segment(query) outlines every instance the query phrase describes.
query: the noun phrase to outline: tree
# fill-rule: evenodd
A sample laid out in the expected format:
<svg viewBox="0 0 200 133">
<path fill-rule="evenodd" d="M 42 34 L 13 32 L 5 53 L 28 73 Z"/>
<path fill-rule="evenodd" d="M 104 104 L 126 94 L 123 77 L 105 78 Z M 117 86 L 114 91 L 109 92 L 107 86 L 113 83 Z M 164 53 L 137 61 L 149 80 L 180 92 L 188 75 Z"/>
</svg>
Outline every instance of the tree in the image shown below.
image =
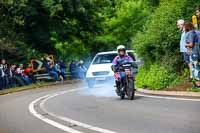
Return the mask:
<svg viewBox="0 0 200 133">
<path fill-rule="evenodd" d="M 147 5 L 141 0 L 136 1 L 134 0 L 127 0 L 125 1 L 119 1 L 116 3 L 115 10 L 115 15 L 112 17 L 107 19 L 107 20 L 105 23 L 106 27 L 105 30 L 105 34 L 102 35 L 97 37 L 97 41 L 106 43 L 111 44 L 124 44 L 128 46 L 129 48 L 133 38 L 135 36 L 137 32 L 142 30 L 145 22 L 147 20 L 150 13 L 147 9 Z"/>
</svg>

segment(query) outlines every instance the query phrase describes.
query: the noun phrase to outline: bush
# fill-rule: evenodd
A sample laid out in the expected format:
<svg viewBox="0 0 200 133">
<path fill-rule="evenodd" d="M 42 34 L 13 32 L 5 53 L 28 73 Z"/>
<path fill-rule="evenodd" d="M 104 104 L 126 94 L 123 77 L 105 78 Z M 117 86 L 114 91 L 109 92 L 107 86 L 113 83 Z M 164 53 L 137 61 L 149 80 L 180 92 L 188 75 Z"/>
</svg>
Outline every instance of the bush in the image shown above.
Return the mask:
<svg viewBox="0 0 200 133">
<path fill-rule="evenodd" d="M 184 65 L 183 60 L 179 51 L 180 32 L 176 25 L 176 21 L 179 19 L 183 19 L 191 21 L 191 16 L 194 15 L 196 6 L 199 4 L 200 6 L 200 1 L 188 0 L 161 0 L 159 5 L 151 15 L 149 19 L 145 22 L 144 28 L 142 32 L 138 32 L 134 39 L 133 43 L 133 47 L 140 56 L 144 58 L 145 62 L 151 65 L 146 65 L 140 68 L 137 77 L 137 86 L 142 88 L 147 87 L 153 89 L 161 89 L 175 84 L 179 78 L 185 77 Z M 181 76 L 177 74 L 183 74 Z"/>
<path fill-rule="evenodd" d="M 199 2 L 192 0 L 172 0 L 164 1 L 165 0 L 161 1 L 159 6 L 151 16 L 149 20 L 145 24 L 143 32 L 138 32 L 138 33 L 134 39 L 133 46 L 133 47 L 141 56 L 145 58 L 146 61 L 152 61 L 150 62 L 158 61 L 162 60 L 163 57 L 167 55 L 175 55 L 179 54 L 179 48 L 180 32 L 176 25 L 176 21 L 181 18 L 187 20 L 191 21 L 191 17 L 194 13 L 197 4 L 200 4 L 200 2 Z M 176 58 L 182 59 L 177 56 Z M 192 6 L 194 8 L 191 8 L 191 4 Z"/>
<path fill-rule="evenodd" d="M 170 70 L 170 68 L 162 66 L 158 64 L 152 64 L 154 65 L 150 65 L 150 67 L 144 66 L 140 67 L 138 73 L 138 75 L 136 77 L 136 83 L 137 87 L 142 88 L 147 88 L 147 87 L 154 90 L 158 90 L 169 87 L 169 86 L 173 86 L 178 80 L 178 75 Z"/>
</svg>

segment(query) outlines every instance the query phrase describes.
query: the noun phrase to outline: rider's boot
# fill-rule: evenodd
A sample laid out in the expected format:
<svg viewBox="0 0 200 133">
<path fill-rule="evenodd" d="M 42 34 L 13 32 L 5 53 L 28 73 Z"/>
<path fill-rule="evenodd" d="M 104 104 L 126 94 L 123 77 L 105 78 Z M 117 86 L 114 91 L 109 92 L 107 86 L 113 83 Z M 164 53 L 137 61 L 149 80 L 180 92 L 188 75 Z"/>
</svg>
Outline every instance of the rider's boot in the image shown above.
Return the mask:
<svg viewBox="0 0 200 133">
<path fill-rule="evenodd" d="M 121 95 L 120 88 L 120 82 L 118 81 L 116 81 L 116 92 L 119 97 Z"/>
</svg>

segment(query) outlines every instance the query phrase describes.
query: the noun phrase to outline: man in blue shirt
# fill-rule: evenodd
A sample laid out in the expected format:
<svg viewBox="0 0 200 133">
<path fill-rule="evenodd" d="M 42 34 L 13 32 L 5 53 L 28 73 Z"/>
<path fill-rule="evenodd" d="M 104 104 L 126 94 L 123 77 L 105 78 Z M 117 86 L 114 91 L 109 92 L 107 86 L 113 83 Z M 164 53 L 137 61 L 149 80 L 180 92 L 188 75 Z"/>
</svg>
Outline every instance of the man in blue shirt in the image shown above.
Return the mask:
<svg viewBox="0 0 200 133">
<path fill-rule="evenodd" d="M 182 34 L 181 32 L 180 48 L 180 52 L 182 53 L 185 63 L 188 65 L 189 68 L 190 74 L 189 80 L 192 81 L 192 66 L 190 60 L 190 54 L 188 53 L 188 49 L 186 47 L 186 34 L 184 26 L 184 20 L 180 19 L 177 21 L 177 27 L 181 30 Z"/>
</svg>

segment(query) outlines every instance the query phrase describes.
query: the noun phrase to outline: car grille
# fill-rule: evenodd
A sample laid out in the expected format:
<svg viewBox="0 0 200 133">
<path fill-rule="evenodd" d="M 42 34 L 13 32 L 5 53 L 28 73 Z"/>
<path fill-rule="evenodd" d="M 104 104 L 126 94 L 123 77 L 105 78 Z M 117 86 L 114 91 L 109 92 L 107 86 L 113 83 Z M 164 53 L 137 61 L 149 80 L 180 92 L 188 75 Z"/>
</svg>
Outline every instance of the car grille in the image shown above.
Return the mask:
<svg viewBox="0 0 200 133">
<path fill-rule="evenodd" d="M 93 72 L 94 77 L 95 76 L 108 75 L 109 73 L 109 71 L 99 71 L 97 72 Z"/>
</svg>

